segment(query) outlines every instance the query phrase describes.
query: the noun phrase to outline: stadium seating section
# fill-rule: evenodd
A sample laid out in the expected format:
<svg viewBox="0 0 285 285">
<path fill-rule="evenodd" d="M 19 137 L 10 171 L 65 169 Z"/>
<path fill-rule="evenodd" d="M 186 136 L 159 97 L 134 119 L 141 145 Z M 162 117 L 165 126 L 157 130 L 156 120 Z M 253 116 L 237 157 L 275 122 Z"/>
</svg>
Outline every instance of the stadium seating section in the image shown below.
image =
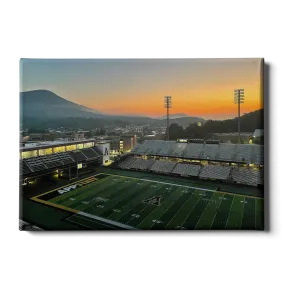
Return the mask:
<svg viewBox="0 0 285 285">
<path fill-rule="evenodd" d="M 146 159 L 148 160 L 142 159 L 135 159 L 131 165 L 131 169 L 144 170 L 146 170 L 150 168 L 150 166 L 156 161 L 153 159 Z"/>
<path fill-rule="evenodd" d="M 140 155 L 142 154 L 149 155 L 186 158 L 187 159 L 195 159 L 204 160 L 202 159 L 217 161 L 233 161 L 241 163 L 263 164 L 264 154 L 264 148 L 262 145 L 242 144 L 237 144 L 225 143 L 215 144 L 193 143 L 178 143 L 174 141 L 150 140 L 141 144 L 137 144 L 131 152 L 133 154 Z"/>
<path fill-rule="evenodd" d="M 83 154 L 88 158 L 86 159 L 93 159 L 98 157 L 97 151 L 96 153 L 93 149 L 94 148 L 85 148 L 87 149 L 83 149 L 81 150 Z"/>
<path fill-rule="evenodd" d="M 192 143 L 194 144 L 187 144 L 186 149 L 185 157 L 197 158 L 201 159 L 202 157 L 204 146 L 204 144 L 196 143 Z"/>
<path fill-rule="evenodd" d="M 263 184 L 263 171 L 261 170 L 244 167 L 237 167 L 239 168 L 234 168 L 232 171 L 232 175 L 233 181 L 240 183 L 249 185 L 256 186 L 259 184 Z"/>
<path fill-rule="evenodd" d="M 160 160 L 156 160 L 154 164 L 151 165 L 150 170 L 152 171 L 164 173 L 171 173 L 175 166 L 176 166 L 177 162 Z"/>
<path fill-rule="evenodd" d="M 210 165 L 205 165 L 202 169 L 200 174 L 199 177 L 202 178 L 218 179 L 223 180 L 227 180 L 229 177 L 230 172 L 231 168 L 230 166 L 226 166 Z"/>
<path fill-rule="evenodd" d="M 263 164 L 264 160 L 264 146 L 260 145 L 262 146 L 256 145 L 251 145 L 253 146 L 252 151 L 253 149 L 253 160 L 256 161 L 257 164 Z"/>
<path fill-rule="evenodd" d="M 76 161 L 84 161 L 88 158 L 80 151 L 72 151 L 74 152 L 70 152 L 69 155 Z"/>
<path fill-rule="evenodd" d="M 151 171 L 159 173 L 180 175 L 186 177 L 198 177 L 202 179 L 215 179 L 224 181 L 228 180 L 238 183 L 255 186 L 263 184 L 263 170 L 251 167 L 223 165 L 215 165 L 210 163 L 205 165 L 189 160 L 210 160 L 218 162 L 232 162 L 262 165 L 264 158 L 264 148 L 262 145 L 244 144 L 232 144 L 228 143 L 212 144 L 202 143 L 199 141 L 192 143 L 180 143 L 173 141 L 169 141 L 149 140 L 135 146 L 131 152 L 118 163 L 118 167 L 122 169 L 129 169 L 147 171 Z M 103 155 L 97 147 L 92 147 L 73 151 L 56 153 L 49 155 L 34 157 L 20 160 L 20 173 L 23 175 L 47 170 L 72 164 L 83 161 L 93 161 Z M 180 162 L 174 160 L 173 158 L 180 158 Z M 166 160 L 164 157 L 170 157 Z"/>
<path fill-rule="evenodd" d="M 263 183 L 263 171 L 259 169 L 254 168 L 240 167 L 225 165 L 210 165 L 212 164 L 204 165 L 181 162 L 169 161 L 165 160 L 143 159 L 142 158 L 129 156 L 129 157 L 119 163 L 118 167 L 122 169 L 145 170 L 149 170 L 154 172 L 168 174 L 170 173 L 186 177 L 192 176 L 193 177 L 198 177 L 202 179 L 213 179 L 220 180 L 224 181 L 229 180 L 239 183 L 254 186 L 256 186 Z"/>
<path fill-rule="evenodd" d="M 240 162 L 253 163 L 253 146 L 250 144 L 239 144 L 241 145 L 237 145 L 236 157 L 234 159 L 235 161 Z"/>
<path fill-rule="evenodd" d="M 93 160 L 99 158 L 102 154 L 100 150 L 96 146 L 91 148 L 78 150 L 70 152 L 66 152 L 56 153 L 49 155 L 33 157 L 25 159 L 20 160 L 20 171 L 21 175 L 25 175 L 36 172 L 51 169 L 58 167 L 65 166 L 81 161 L 86 161 Z"/>
<path fill-rule="evenodd" d="M 231 144 L 223 143 L 219 145 L 218 155 L 217 160 L 228 161 L 233 161 L 233 158 L 235 154 L 236 150 L 236 144 Z"/>
<path fill-rule="evenodd" d="M 123 169 L 130 169 L 130 167 L 135 160 L 135 158 L 133 157 L 128 157 L 119 164 L 119 167 Z"/>
<path fill-rule="evenodd" d="M 172 173 L 181 175 L 182 176 L 190 176 L 197 177 L 201 168 L 201 165 L 195 165 L 183 163 L 178 163 L 172 172 Z"/>
<path fill-rule="evenodd" d="M 179 143 L 172 141 L 154 141 L 146 141 L 142 144 L 137 144 L 130 154 L 136 155 L 168 157 L 178 157 L 187 159 L 191 159 L 221 161 L 237 162 L 250 164 L 254 163 L 258 165 L 263 164 L 264 152 L 264 147 L 261 145 L 220 143 L 222 144 Z M 170 173 L 182 176 L 187 176 L 198 177 L 202 179 L 207 179 L 230 180 L 238 183 L 256 186 L 263 183 L 263 170 L 241 166 L 237 167 L 218 165 L 214 165 L 208 164 L 203 166 L 199 164 L 172 161 L 163 159 L 159 160 L 153 158 L 143 159 L 140 157 L 131 156 L 119 163 L 119 167 L 123 169 L 149 170 L 154 172 L 167 174 Z"/>
</svg>

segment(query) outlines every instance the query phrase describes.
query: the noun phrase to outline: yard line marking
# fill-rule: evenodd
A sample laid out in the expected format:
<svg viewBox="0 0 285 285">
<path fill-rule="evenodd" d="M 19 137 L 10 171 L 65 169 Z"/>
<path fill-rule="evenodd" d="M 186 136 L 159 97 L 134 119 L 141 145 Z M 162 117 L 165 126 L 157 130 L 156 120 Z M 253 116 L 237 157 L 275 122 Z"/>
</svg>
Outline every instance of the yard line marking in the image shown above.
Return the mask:
<svg viewBox="0 0 285 285">
<path fill-rule="evenodd" d="M 58 190 L 64 187 L 70 186 L 80 182 L 83 181 L 96 178 L 96 176 L 101 175 L 116 176 L 120 177 L 133 179 L 138 180 L 153 182 L 163 184 L 175 186 L 182 186 L 187 188 L 196 190 L 196 189 L 205 191 L 216 192 L 216 190 L 213 190 L 204 188 L 189 186 L 178 184 L 153 180 L 141 178 L 137 178 L 125 175 L 112 174 L 108 173 L 98 173 L 98 174 L 87 177 L 82 179 L 75 182 L 70 183 L 57 188 L 46 192 L 39 195 L 33 197 L 33 198 L 37 198 L 44 195 Z M 232 195 L 246 197 L 252 198 L 259 199 L 263 200 L 265 198 L 260 197 L 248 196 L 249 195 L 236 194 L 228 192 L 219 191 L 219 193 L 223 194 L 227 194 Z M 96 179 L 94 181 L 90 181 L 89 183 L 86 184 L 90 184 L 96 181 Z"/>
<path fill-rule="evenodd" d="M 139 214 L 143 211 L 149 206 L 151 205 L 147 204 L 146 205 L 140 212 L 139 210 L 138 214 Z M 127 224 L 133 220 L 134 218 L 135 217 L 131 217 L 127 222 Z M 128 213 L 126 213 L 127 215 L 130 211 L 131 213 L 132 208 L 129 212 L 128 210 Z"/>
<path fill-rule="evenodd" d="M 112 191 L 110 198 L 109 203 L 106 203 L 106 211 L 96 211 L 96 209 L 91 211 L 87 211 L 86 209 L 82 209 L 82 211 L 86 212 L 90 212 L 92 214 L 96 214 L 100 216 L 103 215 L 106 219 L 113 220 L 115 219 L 108 217 L 112 214 L 113 214 L 112 209 L 116 208 L 119 209 L 123 207 L 125 205 L 130 201 L 131 196 L 131 200 L 142 192 L 142 191 L 148 184 L 149 183 L 145 183 L 138 187 L 134 187 L 135 183 L 136 182 L 129 180 L 132 182 L 127 185 L 122 185 L 122 188 L 118 189 L 114 187 L 113 187 Z M 111 214 L 107 215 L 106 217 L 105 213 L 111 211 Z M 125 200 L 123 204 L 118 207 L 118 204 L 120 204 Z M 111 198 L 111 196 L 115 194 L 116 195 Z M 124 179 L 127 180 L 127 178 Z"/>
<path fill-rule="evenodd" d="M 117 186 L 114 184 L 110 184 L 109 186 L 100 190 L 99 192 L 100 196 L 101 191 L 105 191 L 106 192 L 101 194 L 109 193 L 108 194 L 109 196 L 111 191 L 111 195 L 113 194 L 114 186 Z M 121 185 L 123 186 L 118 189 L 116 190 L 119 191 L 126 189 L 125 186 Z M 89 204 L 88 209 L 92 205 L 96 206 L 94 205 L 98 202 L 94 200 L 92 200 L 96 202 L 91 202 L 91 204 L 90 206 Z M 76 209 L 82 205 L 78 205 L 78 206 L 73 209 Z M 90 193 L 89 193 L 87 197 L 86 196 L 86 200 L 88 198 Z M 110 201 L 108 198 L 108 201 L 106 203 Z M 92 192 L 92 190 L 89 191 Z M 97 193 L 96 196 L 98 193 L 97 191 Z M 82 195 L 81 193 L 80 195 Z M 118 186 L 118 183 L 117 184 Z"/>
<path fill-rule="evenodd" d="M 139 214 L 143 211 L 149 206 L 152 204 L 147 204 L 146 202 L 146 206 L 136 214 Z M 127 224 L 135 218 L 133 217 L 131 217 L 127 222 Z M 155 210 L 154 208 L 153 211 L 151 213 Z M 129 213 L 131 210 L 128 212 Z"/>
<path fill-rule="evenodd" d="M 133 208 L 130 208 L 130 210 L 127 210 L 129 211 L 125 213 L 122 217 L 126 215 L 130 212 L 134 210 L 133 209 L 141 203 L 143 202 L 142 201 L 138 202 Z M 154 194 L 158 192 L 160 188 L 156 190 L 155 190 Z M 127 223 L 131 221 L 132 218 L 127 222 Z M 148 206 L 146 205 L 143 210 Z M 122 208 L 126 206 L 126 204 L 122 207 Z M 120 219 L 121 217 L 116 220 L 116 221 Z M 108 218 L 111 214 L 107 217 L 105 218 Z M 148 183 L 146 186 L 149 185 Z M 142 210 L 138 213 L 139 214 Z M 142 187 L 141 189 L 143 189 Z"/>
<path fill-rule="evenodd" d="M 183 222 L 183 224 L 182 222 L 180 226 L 182 227 L 186 221 L 189 216 L 195 208 L 198 203 L 198 201 L 199 203 L 202 198 L 202 195 L 197 201 L 196 203 L 190 212 L 186 217 Z"/>
<path fill-rule="evenodd" d="M 136 230 L 137 228 L 132 227 L 128 225 L 127 225 L 117 222 L 104 218 L 94 215 L 83 212 L 79 212 L 76 214 L 91 218 L 95 220 L 98 220 L 104 222 L 108 224 L 114 225 L 119 227 L 131 230 Z"/>
<path fill-rule="evenodd" d="M 201 219 L 208 206 L 210 203 L 210 202 L 209 200 L 207 204 L 204 209 L 204 210 L 199 219 L 195 226 L 194 230 L 195 230 L 197 226 L 199 223 L 199 222 Z M 222 200 L 220 200 L 219 207 L 222 202 Z M 211 198 L 210 200 L 212 200 Z"/>
<path fill-rule="evenodd" d="M 209 229 L 211 230 L 211 228 L 215 219 L 216 215 L 217 215 L 217 211 L 216 212 L 216 213 L 212 220 L 211 224 Z M 222 199 L 221 198 L 218 209 L 217 210 L 220 208 L 220 207 L 222 203 Z M 224 193 L 223 196 L 221 197 L 224 197 Z"/>
<path fill-rule="evenodd" d="M 227 227 L 228 221 L 230 216 L 232 207 L 234 202 L 234 198 L 233 197 L 232 202 L 229 213 L 227 219 L 226 225 L 225 226 L 225 230 Z"/>
<path fill-rule="evenodd" d="M 150 204 L 146 204 L 146 205 L 142 210 L 137 213 L 138 214 L 139 214 L 146 209 L 149 205 Z M 154 195 L 158 192 L 160 192 L 158 191 L 162 188 L 160 186 L 160 188 L 155 190 Z M 130 219 L 129 219 L 127 223 L 125 224 L 127 224 L 135 218 L 133 217 Z M 130 213 L 133 209 L 130 209 L 126 214 Z"/>
<path fill-rule="evenodd" d="M 242 228 L 242 224 L 244 213 L 245 202 L 245 198 L 244 197 L 243 204 L 243 209 L 242 214 L 241 221 L 240 230 Z"/>
<path fill-rule="evenodd" d="M 189 195 L 188 199 L 186 199 L 184 203 L 183 203 L 178 211 L 184 206 L 187 201 L 191 198 L 194 193 L 190 195 Z M 173 216 L 170 221 L 169 221 L 165 227 L 166 230 L 167 227 L 175 217 L 176 216 Z"/>
<path fill-rule="evenodd" d="M 179 197 L 174 201 L 170 204 L 170 205 L 160 216 L 156 218 L 158 220 L 167 212 L 172 205 L 174 205 L 174 203 L 184 194 L 181 192 Z M 155 221 L 151 226 L 150 229 L 155 225 Z M 179 187 L 174 191 L 178 191 L 181 187 Z M 149 214 L 145 219 L 150 215 L 151 214 Z M 170 196 L 168 198 L 172 196 L 170 194 Z M 140 223 L 141 224 L 143 221 Z"/>
<path fill-rule="evenodd" d="M 220 191 L 212 190 L 213 189 L 202 188 L 194 186 L 187 186 L 179 184 L 172 183 L 166 182 L 164 182 L 153 180 L 141 178 L 137 178 L 129 176 L 125 176 L 117 174 L 107 174 L 110 175 L 121 177 L 127 177 L 131 179 L 146 181 L 148 181 L 163 184 L 177 186 L 182 186 L 187 188 L 197 190 L 195 189 L 206 191 L 214 192 L 218 192 L 222 194 L 227 194 L 236 196 L 240 196 L 245 197 L 259 199 L 264 200 L 264 198 L 260 197 L 245 195 L 236 193 Z"/>
<path fill-rule="evenodd" d="M 122 177 L 127 177 L 131 179 L 133 179 L 145 181 L 153 182 L 161 184 L 169 185 L 174 186 L 184 187 L 196 190 L 198 189 L 199 190 L 209 191 L 212 192 L 216 192 L 216 190 L 214 190 L 203 188 L 188 186 L 183 185 L 179 184 L 172 183 L 166 182 L 164 182 L 153 180 L 141 178 L 137 178 L 126 176 L 119 175 L 113 174 L 111 175 Z"/>
<path fill-rule="evenodd" d="M 255 200 L 255 206 L 254 204 L 255 208 L 255 212 L 254 210 L 255 218 L 255 230 L 256 228 L 256 217 L 257 219 L 256 214 L 256 208 L 257 210 L 256 204 L 257 200 Z"/>
</svg>

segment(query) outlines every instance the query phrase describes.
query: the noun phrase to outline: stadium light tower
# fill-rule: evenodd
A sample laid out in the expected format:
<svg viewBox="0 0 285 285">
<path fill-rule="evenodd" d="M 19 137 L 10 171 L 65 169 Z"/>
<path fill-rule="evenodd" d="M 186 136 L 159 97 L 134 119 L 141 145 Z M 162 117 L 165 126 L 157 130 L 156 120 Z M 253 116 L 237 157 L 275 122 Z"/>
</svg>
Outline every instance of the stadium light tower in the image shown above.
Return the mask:
<svg viewBox="0 0 285 285">
<path fill-rule="evenodd" d="M 240 104 L 244 103 L 244 89 L 235 89 L 234 92 L 234 103 L 237 104 L 238 104 L 238 144 L 240 144 Z"/>
<path fill-rule="evenodd" d="M 165 96 L 164 99 L 164 106 L 167 110 L 167 135 L 166 140 L 169 140 L 169 110 L 172 106 L 171 96 Z"/>
</svg>

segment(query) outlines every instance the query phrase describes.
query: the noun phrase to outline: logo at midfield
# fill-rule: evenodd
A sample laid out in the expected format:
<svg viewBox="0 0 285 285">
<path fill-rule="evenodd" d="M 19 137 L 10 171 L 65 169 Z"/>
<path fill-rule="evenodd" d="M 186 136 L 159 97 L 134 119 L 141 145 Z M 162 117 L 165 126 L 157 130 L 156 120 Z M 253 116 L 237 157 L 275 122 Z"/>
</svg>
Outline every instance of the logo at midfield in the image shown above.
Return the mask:
<svg viewBox="0 0 285 285">
<path fill-rule="evenodd" d="M 105 155 L 109 155 L 108 148 L 105 148 Z"/>
<path fill-rule="evenodd" d="M 154 197 L 144 199 L 142 202 L 147 204 L 151 204 L 156 206 L 160 206 L 161 202 L 162 196 L 152 196 Z"/>
</svg>

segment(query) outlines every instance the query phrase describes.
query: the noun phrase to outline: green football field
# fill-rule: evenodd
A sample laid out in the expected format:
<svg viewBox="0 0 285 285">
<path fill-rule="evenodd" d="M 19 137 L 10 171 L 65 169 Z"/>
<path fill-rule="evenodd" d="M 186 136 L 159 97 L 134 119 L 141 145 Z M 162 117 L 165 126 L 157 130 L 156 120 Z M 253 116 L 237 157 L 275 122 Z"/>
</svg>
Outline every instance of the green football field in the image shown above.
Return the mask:
<svg viewBox="0 0 285 285">
<path fill-rule="evenodd" d="M 234 229 L 263 230 L 264 199 L 237 194 L 216 191 L 216 186 L 198 187 L 190 182 L 182 185 L 175 181 L 174 183 L 117 175 L 102 173 L 48 192 L 32 198 L 31 200 L 68 211 L 72 214 L 67 218 L 67 222 L 89 229 L 128 229 L 161 230 L 186 229 L 190 230 L 227 229 Z"/>
</svg>

